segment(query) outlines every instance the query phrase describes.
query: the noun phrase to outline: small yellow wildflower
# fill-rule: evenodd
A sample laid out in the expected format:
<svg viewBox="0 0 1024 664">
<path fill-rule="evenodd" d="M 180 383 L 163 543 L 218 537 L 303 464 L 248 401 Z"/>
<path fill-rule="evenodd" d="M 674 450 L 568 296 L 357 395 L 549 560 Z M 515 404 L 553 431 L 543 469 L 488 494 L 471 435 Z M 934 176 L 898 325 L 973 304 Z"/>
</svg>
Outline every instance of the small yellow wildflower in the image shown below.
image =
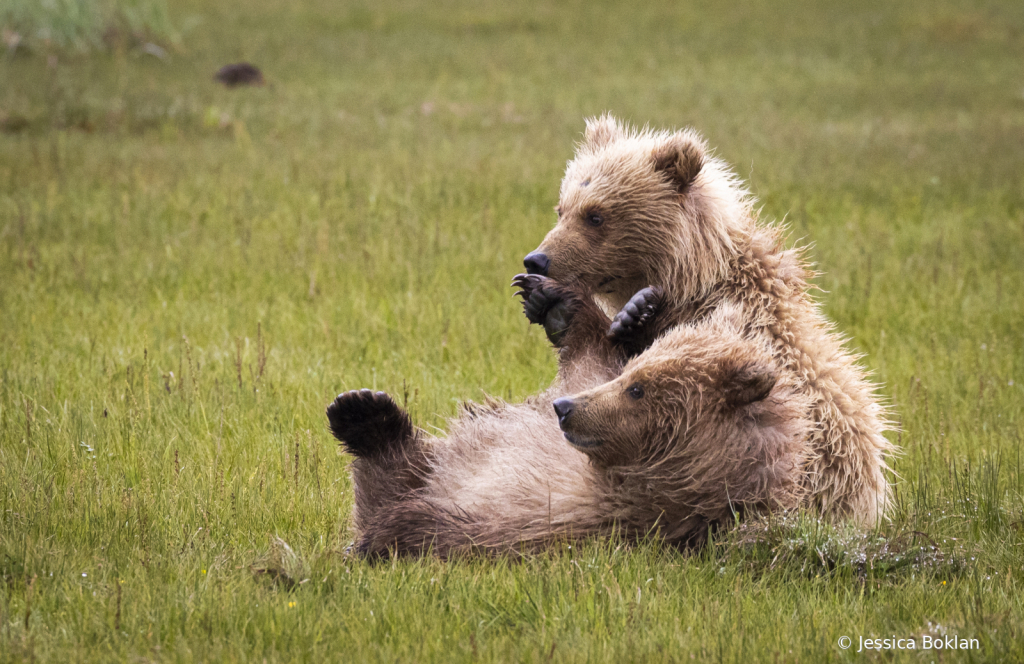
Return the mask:
<svg viewBox="0 0 1024 664">
<path fill-rule="evenodd" d="M 294 608 L 296 606 L 296 602 L 293 601 L 288 603 L 288 607 L 290 608 Z"/>
<path fill-rule="evenodd" d="M 202 574 L 205 575 L 207 574 L 207 570 L 206 569 L 202 569 Z"/>
</svg>

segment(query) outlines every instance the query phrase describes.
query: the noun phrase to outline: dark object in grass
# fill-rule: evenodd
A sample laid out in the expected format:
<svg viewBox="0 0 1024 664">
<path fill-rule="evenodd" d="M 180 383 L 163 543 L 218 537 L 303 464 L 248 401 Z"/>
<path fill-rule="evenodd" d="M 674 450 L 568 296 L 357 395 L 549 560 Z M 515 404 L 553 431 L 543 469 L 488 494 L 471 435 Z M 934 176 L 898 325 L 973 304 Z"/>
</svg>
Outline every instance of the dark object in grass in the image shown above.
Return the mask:
<svg viewBox="0 0 1024 664">
<path fill-rule="evenodd" d="M 31 121 L 24 116 L 17 114 L 10 115 L 0 114 L 0 133 L 11 134 L 19 133 L 30 128 Z"/>
<path fill-rule="evenodd" d="M 252 64 L 243 62 L 223 66 L 216 74 L 214 78 L 229 88 L 245 85 L 263 86 L 265 82 L 262 72 Z"/>
</svg>

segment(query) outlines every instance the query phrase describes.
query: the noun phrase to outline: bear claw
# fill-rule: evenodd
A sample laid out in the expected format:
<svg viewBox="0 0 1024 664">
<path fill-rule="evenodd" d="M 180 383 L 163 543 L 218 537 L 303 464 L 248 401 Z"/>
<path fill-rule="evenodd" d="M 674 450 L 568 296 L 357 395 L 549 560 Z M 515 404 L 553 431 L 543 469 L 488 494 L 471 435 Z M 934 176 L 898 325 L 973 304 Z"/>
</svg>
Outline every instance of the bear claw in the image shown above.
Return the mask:
<svg viewBox="0 0 1024 664">
<path fill-rule="evenodd" d="M 343 392 L 329 405 L 326 412 L 332 433 L 344 446 L 349 453 L 361 458 L 375 457 L 398 449 L 407 440 L 414 436 L 411 419 L 386 392 L 374 392 L 368 389 Z"/>
<path fill-rule="evenodd" d="M 637 292 L 614 318 L 607 335 L 617 341 L 627 341 L 647 327 L 659 310 L 663 299 L 663 292 L 662 288 L 651 286 Z"/>
<path fill-rule="evenodd" d="M 513 279 L 512 286 L 520 289 L 513 295 L 523 297 L 524 313 L 531 323 L 543 325 L 545 315 L 551 307 L 558 303 L 560 298 L 550 286 L 549 279 L 540 275 L 530 274 L 520 274 Z"/>
<path fill-rule="evenodd" d="M 523 298 L 524 313 L 529 321 L 543 326 L 550 341 L 556 346 L 570 324 L 571 317 L 570 302 L 564 291 L 552 279 L 536 274 L 520 274 L 513 279 L 512 286 L 520 289 L 514 294 Z"/>
</svg>

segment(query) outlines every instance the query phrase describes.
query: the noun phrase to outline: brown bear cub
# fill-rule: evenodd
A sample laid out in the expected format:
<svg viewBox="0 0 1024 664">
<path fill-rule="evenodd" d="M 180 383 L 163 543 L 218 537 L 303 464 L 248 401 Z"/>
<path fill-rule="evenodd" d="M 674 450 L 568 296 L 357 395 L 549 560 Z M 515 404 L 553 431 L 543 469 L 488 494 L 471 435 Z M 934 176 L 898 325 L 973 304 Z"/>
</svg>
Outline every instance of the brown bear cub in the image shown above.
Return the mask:
<svg viewBox="0 0 1024 664">
<path fill-rule="evenodd" d="M 354 528 L 363 534 L 378 526 L 378 515 L 387 515 L 389 506 L 423 488 L 429 477 L 459 477 L 458 483 L 478 483 L 482 492 L 489 486 L 500 487 L 511 478 L 496 465 L 473 466 L 474 459 L 488 459 L 493 455 L 527 454 L 532 468 L 568 468 L 582 461 L 582 456 L 570 449 L 562 438 L 552 405 L 557 397 L 591 388 L 617 377 L 626 361 L 628 337 L 614 338 L 605 335 L 611 321 L 586 292 L 547 282 L 542 290 L 559 302 L 538 320 L 551 319 L 548 325 L 566 347 L 562 352 L 558 378 L 548 390 L 516 406 L 489 399 L 483 404 L 465 404 L 461 416 L 452 421 L 448 442 L 416 432 L 408 415 L 385 393 L 360 390 L 342 394 L 326 409 L 332 433 L 355 458 L 352 467 L 355 490 Z M 545 495 L 545 500 L 571 510 L 575 485 L 559 482 L 553 474 L 549 481 L 556 487 Z M 408 505 L 391 520 L 410 514 Z M 574 322 L 570 328 L 566 323 L 569 314 Z M 417 549 L 418 543 L 405 549 Z M 513 484 L 505 490 L 515 491 Z M 436 512 L 443 519 L 445 512 Z M 362 537 L 367 543 L 375 540 Z"/>
<path fill-rule="evenodd" d="M 354 456 L 353 477 L 356 488 L 356 553 L 369 556 L 416 555 L 431 551 L 440 557 L 469 551 L 513 552 L 533 550 L 557 540 L 618 532 L 631 539 L 654 533 L 679 546 L 701 540 L 715 524 L 729 521 L 742 512 L 794 508 L 802 499 L 800 476 L 806 462 L 809 403 L 788 373 L 778 371 L 770 346 L 741 334 L 745 319 L 736 308 L 722 307 L 699 324 L 679 327 L 661 336 L 647 352 L 629 362 L 615 379 L 571 397 L 514 405 L 489 403 L 455 419 L 445 440 L 414 430 L 408 416 L 384 393 L 365 390 L 341 394 L 327 409 L 331 430 Z M 583 304 L 576 309 L 584 316 L 601 314 Z M 601 330 L 611 323 L 605 316 Z"/>
<path fill-rule="evenodd" d="M 799 391 L 811 403 L 810 457 L 801 481 L 807 493 L 807 505 L 832 518 L 848 517 L 867 527 L 884 515 L 890 498 L 885 459 L 895 450 L 882 433 L 888 429 L 884 411 L 875 395 L 875 388 L 808 293 L 809 271 L 798 249 L 783 249 L 780 228 L 759 220 L 748 192 L 723 162 L 710 156 L 705 142 L 693 131 L 667 132 L 628 129 L 609 116 L 587 122 L 585 139 L 562 179 L 557 225 L 524 261 L 529 274 L 516 277 L 529 319 L 546 327 L 550 339 L 561 348 L 560 373 L 568 373 L 580 358 L 608 358 L 612 371 L 621 359 L 606 352 L 610 341 L 628 356 L 642 352 L 660 335 L 680 324 L 705 319 L 726 301 L 739 304 L 744 316 L 744 335 L 768 346 L 779 368 L 794 374 Z M 559 283 L 589 290 L 605 311 L 620 311 L 595 350 L 574 345 L 594 341 L 593 335 L 572 335 L 573 313 L 559 301 Z"/>
</svg>

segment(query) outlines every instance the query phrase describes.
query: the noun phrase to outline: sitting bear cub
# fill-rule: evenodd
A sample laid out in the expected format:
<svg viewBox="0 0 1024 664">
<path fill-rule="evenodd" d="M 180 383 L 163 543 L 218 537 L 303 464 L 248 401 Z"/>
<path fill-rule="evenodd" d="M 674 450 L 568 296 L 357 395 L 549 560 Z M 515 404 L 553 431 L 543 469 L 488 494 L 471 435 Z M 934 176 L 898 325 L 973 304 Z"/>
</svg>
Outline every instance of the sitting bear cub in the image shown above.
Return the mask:
<svg viewBox="0 0 1024 664">
<path fill-rule="evenodd" d="M 710 156 L 703 140 L 694 132 L 631 131 L 608 116 L 587 122 L 585 139 L 567 168 L 561 187 L 557 223 L 538 248 L 523 260 L 529 274 L 516 277 L 530 322 L 543 324 L 553 343 L 560 348 L 560 375 L 594 369 L 601 363 L 614 374 L 625 357 L 644 352 L 655 338 L 680 324 L 705 319 L 726 301 L 742 305 L 744 334 L 766 345 L 777 364 L 795 376 L 796 388 L 811 403 L 810 457 L 801 481 L 807 491 L 807 504 L 830 518 L 850 518 L 867 527 L 884 515 L 890 498 L 885 459 L 895 450 L 883 434 L 887 427 L 885 413 L 861 367 L 809 295 L 808 270 L 798 250 L 784 249 L 779 228 L 759 221 L 748 192 L 723 162 Z M 572 308 L 559 300 L 560 283 L 588 289 L 605 310 L 619 312 L 603 337 L 571 334 L 576 322 Z"/>
<path fill-rule="evenodd" d="M 700 541 L 714 524 L 732 519 L 737 512 L 794 508 L 801 502 L 800 472 L 806 463 L 810 404 L 788 372 L 780 371 L 766 342 L 746 339 L 741 332 L 745 317 L 737 307 L 723 305 L 699 324 L 680 326 L 661 335 L 645 353 L 629 361 L 616 378 L 570 397 L 535 399 L 516 406 L 495 402 L 470 408 L 452 423 L 447 438 L 435 438 L 415 429 L 406 413 L 385 393 L 366 390 L 343 393 L 326 409 L 332 432 L 356 458 L 352 474 L 356 490 L 356 553 L 369 556 L 416 555 L 431 551 L 441 556 L 470 551 L 513 552 L 536 549 L 561 538 L 579 538 L 616 531 L 631 539 L 655 532 L 678 546 Z M 575 308 L 600 331 L 612 322 L 582 301 Z M 563 301 L 572 298 L 571 292 L 562 290 Z"/>
</svg>

